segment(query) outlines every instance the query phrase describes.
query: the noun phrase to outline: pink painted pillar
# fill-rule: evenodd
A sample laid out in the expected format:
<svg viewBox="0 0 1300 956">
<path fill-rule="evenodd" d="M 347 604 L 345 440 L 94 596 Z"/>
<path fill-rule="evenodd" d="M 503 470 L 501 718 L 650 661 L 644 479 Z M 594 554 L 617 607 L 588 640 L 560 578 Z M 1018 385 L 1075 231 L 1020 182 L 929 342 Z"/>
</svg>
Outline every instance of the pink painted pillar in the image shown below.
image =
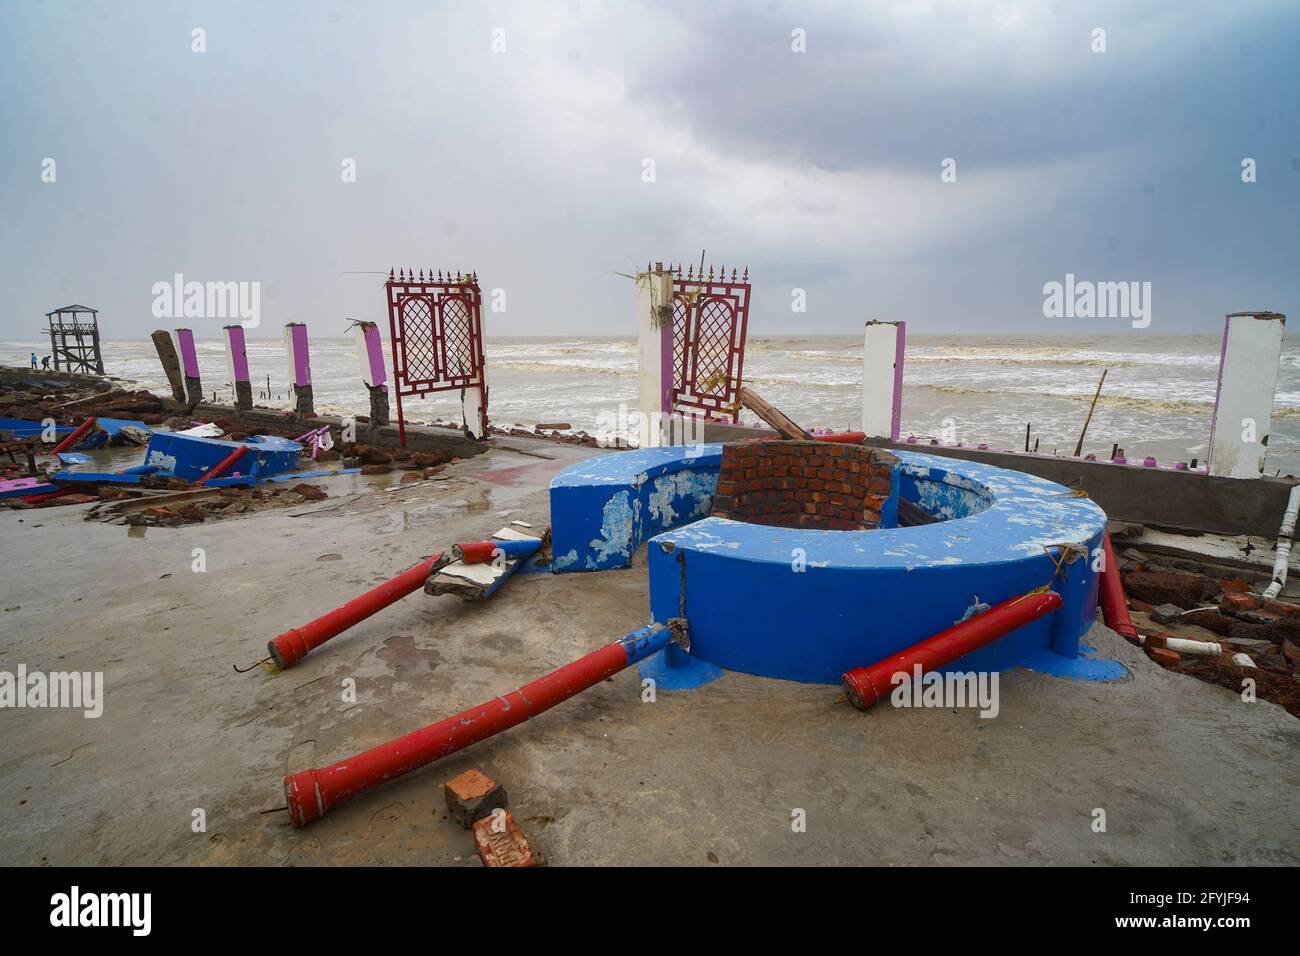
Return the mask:
<svg viewBox="0 0 1300 956">
<path fill-rule="evenodd" d="M 288 361 L 288 369 L 296 400 L 295 410 L 299 414 L 314 414 L 307 328 L 304 323 L 292 322 L 285 325 L 284 337 Z"/>
<path fill-rule="evenodd" d="M 250 372 L 247 358 L 244 328 L 240 325 L 228 325 L 223 328 L 227 341 L 228 368 L 234 388 L 236 408 L 242 410 L 252 409 Z"/>
<path fill-rule="evenodd" d="M 360 321 L 354 327 L 354 335 L 357 341 L 362 379 L 370 392 L 370 422 L 372 426 L 389 425 L 388 389 L 386 384 L 387 373 L 384 359 L 380 329 L 375 322 Z"/>
<path fill-rule="evenodd" d="M 187 401 L 191 406 L 202 401 L 203 395 L 194 336 L 192 330 L 185 328 L 174 329 L 173 335 L 176 349 L 180 359 Z"/>
</svg>

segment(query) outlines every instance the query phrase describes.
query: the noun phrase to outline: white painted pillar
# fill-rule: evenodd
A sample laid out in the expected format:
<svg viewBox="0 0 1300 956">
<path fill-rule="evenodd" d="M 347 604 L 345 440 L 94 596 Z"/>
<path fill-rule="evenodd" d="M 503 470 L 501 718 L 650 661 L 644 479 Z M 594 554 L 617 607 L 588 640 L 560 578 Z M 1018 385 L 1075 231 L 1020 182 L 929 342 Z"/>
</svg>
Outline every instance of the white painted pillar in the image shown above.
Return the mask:
<svg viewBox="0 0 1300 956">
<path fill-rule="evenodd" d="M 464 391 L 464 418 L 467 429 L 473 438 L 481 439 L 487 436 L 487 427 L 484 402 L 484 397 L 487 386 L 487 372 L 485 367 L 483 374 L 483 381 L 481 385 L 467 387 Z"/>
<path fill-rule="evenodd" d="M 900 427 L 905 344 L 905 322 L 882 322 L 873 320 L 866 323 L 864 343 L 862 413 L 861 429 L 869 437 L 885 437 L 897 442 L 900 434 Z"/>
<path fill-rule="evenodd" d="M 1228 314 L 1225 323 L 1214 415 L 1212 419 L 1208 463 L 1209 475 L 1240 478 L 1255 478 L 1263 475 L 1286 316 L 1270 312 L 1245 312 Z"/>
<path fill-rule="evenodd" d="M 673 344 L 672 313 L 673 275 L 656 262 L 654 270 L 637 274 L 637 287 L 638 411 L 640 415 L 638 442 L 641 447 L 658 447 L 671 442 L 667 432 L 672 402 L 673 372 Z"/>
</svg>

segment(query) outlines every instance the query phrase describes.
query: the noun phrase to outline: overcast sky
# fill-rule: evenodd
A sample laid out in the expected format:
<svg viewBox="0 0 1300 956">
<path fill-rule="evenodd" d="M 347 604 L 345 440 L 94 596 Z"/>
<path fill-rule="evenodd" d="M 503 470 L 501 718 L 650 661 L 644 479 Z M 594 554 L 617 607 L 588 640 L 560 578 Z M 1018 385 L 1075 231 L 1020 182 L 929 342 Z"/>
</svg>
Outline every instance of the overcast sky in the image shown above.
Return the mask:
<svg viewBox="0 0 1300 956">
<path fill-rule="evenodd" d="M 858 331 L 865 319 L 908 320 L 910 331 L 1151 334 L 1218 330 L 1227 311 L 1267 308 L 1300 316 L 1300 4 L 1293 2 L 1050 2 L 597 2 L 82 2 L 7 0 L 0 7 L 1 339 L 34 339 L 49 309 L 75 301 L 97 307 L 106 338 L 122 339 L 185 323 L 215 338 L 221 320 L 158 321 L 152 286 L 181 272 L 187 280 L 261 282 L 261 336 L 299 319 L 320 335 L 342 334 L 348 316 L 386 321 L 381 275 L 391 267 L 477 269 L 483 290 L 505 289 L 506 312 L 485 315 L 488 334 L 632 334 L 632 272 L 652 260 L 748 264 L 755 287 L 751 331 L 764 334 Z M 1083 280 L 1152 282 L 1152 325 L 1140 332 L 1118 319 L 1044 319 L 1043 286 L 1070 273 Z M 807 312 L 791 312 L 792 289 L 806 289 Z M 1242 182 L 1242 159 L 1255 159 L 1257 182 Z M 944 159 L 955 159 L 956 182 L 940 181 Z M 344 160 L 355 160 L 355 182 L 344 182 Z"/>
</svg>

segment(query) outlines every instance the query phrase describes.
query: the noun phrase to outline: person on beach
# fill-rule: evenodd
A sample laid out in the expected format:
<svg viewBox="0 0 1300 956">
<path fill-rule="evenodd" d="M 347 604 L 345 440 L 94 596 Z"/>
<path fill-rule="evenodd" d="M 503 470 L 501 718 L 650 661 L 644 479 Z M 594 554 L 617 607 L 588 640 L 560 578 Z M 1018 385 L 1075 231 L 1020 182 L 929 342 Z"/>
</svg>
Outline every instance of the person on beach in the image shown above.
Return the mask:
<svg viewBox="0 0 1300 956">
<path fill-rule="evenodd" d="M 33 351 L 30 358 L 32 368 L 36 369 L 38 364 L 37 359 L 37 355 Z"/>
<path fill-rule="evenodd" d="M 48 355 L 43 357 L 42 362 L 42 369 L 48 370 L 50 367 L 50 362 L 51 356 Z M 34 361 L 34 355 L 33 358 Z"/>
</svg>

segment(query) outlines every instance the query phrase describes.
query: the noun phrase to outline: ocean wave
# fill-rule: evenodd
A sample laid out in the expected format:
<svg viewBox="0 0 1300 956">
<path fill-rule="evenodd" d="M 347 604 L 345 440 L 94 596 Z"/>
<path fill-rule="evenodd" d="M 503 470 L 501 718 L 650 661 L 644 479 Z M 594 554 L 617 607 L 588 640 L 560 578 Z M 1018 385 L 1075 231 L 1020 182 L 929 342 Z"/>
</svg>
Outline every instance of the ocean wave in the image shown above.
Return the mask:
<svg viewBox="0 0 1300 956">
<path fill-rule="evenodd" d="M 519 360 L 497 360 L 489 363 L 489 372 L 494 368 L 508 368 L 520 370 L 545 371 L 560 373 L 573 373 L 577 372 L 594 374 L 611 375 L 621 377 L 636 377 L 637 373 L 636 369 L 620 368 L 609 366 L 595 366 L 564 362 L 550 362 Z"/>
<path fill-rule="evenodd" d="M 1182 399 L 1170 399 L 1148 398 L 1112 394 L 1101 396 L 1096 403 L 1101 407 L 1128 408 L 1181 412 L 1202 415 L 1213 411 L 1213 402 Z M 947 385 L 917 385 L 912 387 L 948 394 L 959 394 L 1004 397 L 1010 393 L 1005 389 L 989 390 Z M 1091 404 L 1094 395 L 1084 392 L 1074 393 L 1018 391 L 1010 394 L 1022 396 L 1037 395 Z M 1275 414 L 1300 414 L 1300 408 L 1283 407 L 1275 410 Z"/>
</svg>

